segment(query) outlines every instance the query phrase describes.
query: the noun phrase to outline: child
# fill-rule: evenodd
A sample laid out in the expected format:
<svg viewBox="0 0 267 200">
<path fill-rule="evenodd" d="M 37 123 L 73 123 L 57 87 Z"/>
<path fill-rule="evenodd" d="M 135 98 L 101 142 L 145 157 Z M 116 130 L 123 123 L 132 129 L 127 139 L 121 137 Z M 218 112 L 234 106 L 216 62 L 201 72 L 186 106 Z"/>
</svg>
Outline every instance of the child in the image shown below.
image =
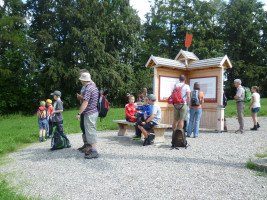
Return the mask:
<svg viewBox="0 0 267 200">
<path fill-rule="evenodd" d="M 150 145 L 153 143 L 155 136 L 154 134 L 151 134 L 147 131 L 149 131 L 156 125 L 160 124 L 161 116 L 161 110 L 159 106 L 156 102 L 156 96 L 152 94 L 151 93 L 148 97 L 149 101 L 147 102 L 152 106 L 152 110 L 151 115 L 148 119 L 143 122 L 136 123 L 135 130 L 136 128 L 136 137 L 132 139 L 137 140 L 138 140 L 137 137 L 141 138 L 141 133 L 143 134 L 145 139 L 143 145 L 143 146 Z"/>
<path fill-rule="evenodd" d="M 71 146 L 71 145 L 68 138 L 67 137 L 64 133 L 63 130 L 63 118 L 62 114 L 63 110 L 63 102 L 61 100 L 61 92 L 59 91 L 53 91 L 55 92 L 51 93 L 56 101 L 54 104 L 53 114 L 52 117 L 53 127 L 56 127 L 56 133 L 59 133 L 62 137 L 66 139 L 67 147 L 68 148 L 72 147 Z"/>
<path fill-rule="evenodd" d="M 40 131 L 39 132 L 39 142 L 43 142 L 46 141 L 45 136 L 45 130 L 47 127 L 47 112 L 48 112 L 46 107 L 45 106 L 45 101 L 41 101 L 40 104 L 40 106 L 37 112 L 39 127 Z"/>
<path fill-rule="evenodd" d="M 137 120 L 137 116 L 136 118 L 135 114 L 137 110 L 135 104 L 134 105 L 135 97 L 132 95 L 130 95 L 128 100 L 129 102 L 125 107 L 126 121 L 131 122 L 136 122 Z"/>
<path fill-rule="evenodd" d="M 144 100 L 143 107 L 136 109 L 138 110 L 137 115 L 137 121 L 144 121 L 150 117 L 151 113 L 152 106 L 147 102 L 149 101 L 148 97 L 145 97 Z M 141 111 L 142 109 L 142 113 Z"/>
<path fill-rule="evenodd" d="M 48 126 L 47 127 L 47 137 L 51 138 L 52 136 L 53 125 L 52 124 L 52 117 L 53 109 L 52 100 L 48 99 L 47 98 L 46 102 L 48 109 L 48 113 L 47 122 Z"/>
<path fill-rule="evenodd" d="M 252 94 L 253 92 L 252 97 L 252 101 L 249 107 L 250 110 L 251 108 L 251 115 L 254 123 L 254 127 L 249 130 L 251 130 L 256 131 L 260 126 L 257 120 L 257 114 L 259 111 L 261 107 L 260 102 L 259 87 L 255 86 L 252 86 L 251 89 Z"/>
</svg>

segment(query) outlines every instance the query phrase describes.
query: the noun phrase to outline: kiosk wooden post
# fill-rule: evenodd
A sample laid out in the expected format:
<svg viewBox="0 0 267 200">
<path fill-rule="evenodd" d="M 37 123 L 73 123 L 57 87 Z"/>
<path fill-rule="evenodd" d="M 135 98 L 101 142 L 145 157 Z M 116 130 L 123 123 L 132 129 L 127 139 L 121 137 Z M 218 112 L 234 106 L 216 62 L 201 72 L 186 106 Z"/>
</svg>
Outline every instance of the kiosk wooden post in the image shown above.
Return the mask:
<svg viewBox="0 0 267 200">
<path fill-rule="evenodd" d="M 178 77 L 183 73 L 186 77 L 186 83 L 189 84 L 192 90 L 194 82 L 199 82 L 201 89 L 204 93 L 205 98 L 205 102 L 202 107 L 202 115 L 200 123 L 200 128 L 214 129 L 219 132 L 223 131 L 224 123 L 223 92 L 224 78 L 224 69 L 233 68 L 227 56 L 207 59 L 203 60 L 199 60 L 195 54 L 191 52 L 181 50 L 179 52 L 174 60 L 158 57 L 151 55 L 145 67 L 154 68 L 153 92 L 156 96 L 162 112 L 162 118 L 161 123 L 168 124 L 172 124 L 173 120 L 173 105 L 167 104 L 167 99 L 170 95 L 175 84 L 178 80 Z"/>
</svg>

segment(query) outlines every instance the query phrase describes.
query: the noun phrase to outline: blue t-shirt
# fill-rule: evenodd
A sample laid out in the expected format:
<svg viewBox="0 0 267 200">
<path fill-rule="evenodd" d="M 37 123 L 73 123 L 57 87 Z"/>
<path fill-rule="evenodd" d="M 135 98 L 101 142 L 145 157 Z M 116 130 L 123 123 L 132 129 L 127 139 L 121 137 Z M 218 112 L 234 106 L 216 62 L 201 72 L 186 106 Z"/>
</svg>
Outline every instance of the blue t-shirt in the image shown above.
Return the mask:
<svg viewBox="0 0 267 200">
<path fill-rule="evenodd" d="M 136 109 L 139 110 L 143 110 L 142 114 L 144 115 L 146 111 L 147 116 L 148 115 L 151 115 L 152 110 L 152 106 L 150 105 L 143 105 L 143 107 Z"/>
</svg>

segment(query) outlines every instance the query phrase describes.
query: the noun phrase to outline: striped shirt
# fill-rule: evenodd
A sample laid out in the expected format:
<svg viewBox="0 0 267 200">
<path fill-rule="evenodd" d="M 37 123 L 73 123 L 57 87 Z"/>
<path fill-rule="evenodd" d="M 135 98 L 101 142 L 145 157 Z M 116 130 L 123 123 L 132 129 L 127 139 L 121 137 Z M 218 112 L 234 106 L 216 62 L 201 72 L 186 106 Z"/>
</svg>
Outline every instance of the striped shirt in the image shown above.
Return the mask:
<svg viewBox="0 0 267 200">
<path fill-rule="evenodd" d="M 90 84 L 85 87 L 84 93 L 83 100 L 88 102 L 88 104 L 83 113 L 86 115 L 90 115 L 95 113 L 98 112 L 97 105 L 98 104 L 99 92 L 97 88 L 97 87 L 90 83 Z"/>
</svg>

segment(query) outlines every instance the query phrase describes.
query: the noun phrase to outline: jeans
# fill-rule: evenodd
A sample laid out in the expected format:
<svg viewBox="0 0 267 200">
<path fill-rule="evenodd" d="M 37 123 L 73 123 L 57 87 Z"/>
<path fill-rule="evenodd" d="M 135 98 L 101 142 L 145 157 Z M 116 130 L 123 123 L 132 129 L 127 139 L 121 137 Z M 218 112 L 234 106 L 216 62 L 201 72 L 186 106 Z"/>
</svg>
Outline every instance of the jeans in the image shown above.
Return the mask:
<svg viewBox="0 0 267 200">
<path fill-rule="evenodd" d="M 198 137 L 199 128 L 200 120 L 202 113 L 202 108 L 190 108 L 190 116 L 189 125 L 188 129 L 187 136 L 191 136 L 193 128 L 194 121 L 195 119 L 194 133 L 194 137 Z"/>
</svg>

